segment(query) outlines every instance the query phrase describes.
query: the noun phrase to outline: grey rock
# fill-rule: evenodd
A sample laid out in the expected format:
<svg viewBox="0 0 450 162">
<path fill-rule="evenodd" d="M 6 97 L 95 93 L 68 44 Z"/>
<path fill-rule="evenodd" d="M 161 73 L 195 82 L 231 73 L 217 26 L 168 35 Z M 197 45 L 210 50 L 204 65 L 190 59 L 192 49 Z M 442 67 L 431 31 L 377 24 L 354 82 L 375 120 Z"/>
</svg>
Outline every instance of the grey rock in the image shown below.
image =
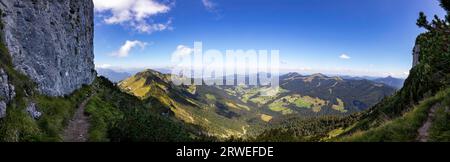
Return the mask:
<svg viewBox="0 0 450 162">
<path fill-rule="evenodd" d="M 8 75 L 6 73 L 3 69 L 0 69 L 0 99 L 10 102 L 8 101 L 12 100 L 15 96 L 15 87 L 9 83 Z"/>
<path fill-rule="evenodd" d="M 44 94 L 51 96 L 63 96 L 71 93 L 85 84 L 91 84 L 95 78 L 95 72 L 93 48 L 93 4 L 92 0 L 0 0 L 0 9 L 4 12 L 1 16 L 4 26 L 3 30 L 5 43 L 13 60 L 15 69 L 29 76 L 33 81 L 37 83 L 39 90 Z"/>
<path fill-rule="evenodd" d="M 5 117 L 6 115 L 6 110 L 7 106 L 5 102 L 4 101 L 0 101 L 0 119 Z"/>
<path fill-rule="evenodd" d="M 7 103 L 9 103 L 15 96 L 16 95 L 14 86 L 9 83 L 8 75 L 7 75 L 3 69 L 0 69 L 0 118 L 2 118 L 6 116 L 6 113 Z"/>
<path fill-rule="evenodd" d="M 37 110 L 36 105 L 34 102 L 30 102 L 26 109 L 26 110 L 32 118 L 37 119 L 43 114 Z"/>
<path fill-rule="evenodd" d="M 417 66 L 418 63 L 419 65 L 420 59 L 419 61 L 420 57 L 420 45 L 416 44 L 413 51 L 413 67 Z"/>
</svg>

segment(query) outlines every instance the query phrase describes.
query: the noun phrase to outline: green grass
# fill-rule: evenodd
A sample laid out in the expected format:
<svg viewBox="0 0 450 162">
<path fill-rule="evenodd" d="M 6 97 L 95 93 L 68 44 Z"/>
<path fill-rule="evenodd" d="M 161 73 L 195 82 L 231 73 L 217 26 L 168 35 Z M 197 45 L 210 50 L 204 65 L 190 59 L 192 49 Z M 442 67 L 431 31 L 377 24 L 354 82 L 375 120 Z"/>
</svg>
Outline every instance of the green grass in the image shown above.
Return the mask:
<svg viewBox="0 0 450 162">
<path fill-rule="evenodd" d="M 438 93 L 433 97 L 431 97 L 423 101 L 410 112 L 406 113 L 404 116 L 389 122 L 377 128 L 364 132 L 355 133 L 355 134 L 349 137 L 345 137 L 340 140 L 344 141 L 352 141 L 375 142 L 381 141 L 384 142 L 402 142 L 415 141 L 418 134 L 417 130 L 419 129 L 427 118 L 429 109 L 436 104 L 446 99 L 450 98 L 450 89 L 447 89 Z"/>
<path fill-rule="evenodd" d="M 328 133 L 328 138 L 333 138 L 339 135 L 344 132 L 344 129 L 343 128 L 339 128 L 334 130 L 333 130 Z"/>
<path fill-rule="evenodd" d="M 111 128 L 120 120 L 123 118 L 123 113 L 120 111 L 110 103 L 103 101 L 100 97 L 96 96 L 90 100 L 86 106 L 86 113 L 88 113 L 90 118 L 89 139 L 90 141 L 99 142 L 105 142 L 109 141 L 107 132 Z"/>
<path fill-rule="evenodd" d="M 447 97 L 444 101 L 444 102 L 443 106 L 437 109 L 435 118 L 430 129 L 430 141 L 439 142 L 450 142 L 450 97 Z"/>
<path fill-rule="evenodd" d="M 305 101 L 301 99 L 296 99 L 294 102 L 296 106 L 296 107 L 303 108 L 308 108 L 308 109 L 312 107 L 313 105 L 314 104 Z"/>
<path fill-rule="evenodd" d="M 206 94 L 205 96 L 208 100 L 212 101 L 216 101 L 216 97 L 214 95 L 210 94 Z"/>
<path fill-rule="evenodd" d="M 24 107 L 16 107 L 16 105 L 12 104 L 8 107 L 7 117 L 3 121 L 0 127 L 1 129 L 1 141 L 46 141 L 62 141 L 62 137 L 61 135 L 64 129 L 67 125 L 79 103 L 81 102 L 90 91 L 89 87 L 84 87 L 76 91 L 72 95 L 65 97 L 50 97 L 37 94 L 23 99 L 24 100 L 28 100 L 36 103 L 37 108 L 43 115 L 37 120 L 31 118 L 28 113 L 24 109 Z"/>
<path fill-rule="evenodd" d="M 79 103 L 83 100 L 90 91 L 89 87 L 85 87 L 73 93 L 73 94 L 68 97 L 50 97 L 39 95 L 36 97 L 35 101 L 37 105 L 38 110 L 43 114 L 37 121 L 39 128 L 43 131 L 43 135 L 41 141 L 62 141 L 61 135 L 64 129 L 67 125 Z"/>
<path fill-rule="evenodd" d="M 269 104 L 269 109 L 276 112 L 280 112 L 284 115 L 288 115 L 293 113 L 294 112 L 290 109 L 284 106 L 284 103 L 280 102 L 275 102 L 271 104 Z"/>
<path fill-rule="evenodd" d="M 163 104 L 159 102 L 153 101 L 152 104 L 148 105 L 138 98 L 129 94 L 125 93 L 104 77 L 99 77 L 94 81 L 93 86 L 95 90 L 95 96 L 87 103 L 86 111 L 90 118 L 89 141 L 101 142 L 110 141 L 134 141 L 157 142 L 190 141 L 192 139 L 182 123 L 175 122 L 167 118 L 162 116 L 157 112 Z M 167 110 L 169 108 L 163 107 Z"/>
<path fill-rule="evenodd" d="M 260 116 L 261 120 L 262 120 L 266 122 L 270 122 L 273 118 L 272 116 L 264 114 L 261 114 L 261 118 Z"/>
<path fill-rule="evenodd" d="M 41 137 L 41 131 L 38 126 L 36 122 L 25 112 L 21 110 L 17 109 L 8 109 L 7 115 L 0 124 L 1 124 L 0 131 L 0 141 L 8 142 L 29 141 L 40 141 Z"/>
<path fill-rule="evenodd" d="M 341 99 L 337 98 L 338 104 L 339 105 L 332 105 L 332 109 L 339 111 L 343 113 L 347 112 L 347 110 L 345 110 L 345 106 L 343 101 Z"/>
<path fill-rule="evenodd" d="M 20 141 L 34 141 L 40 138 L 41 131 L 40 131 L 38 126 L 28 114 L 24 110 L 28 102 L 25 99 L 27 93 L 32 93 L 35 86 L 36 85 L 32 82 L 24 75 L 16 71 L 13 67 L 12 59 L 6 46 L 2 40 L 0 43 L 0 69 L 4 70 L 8 76 L 8 80 L 15 88 L 16 96 L 7 106 L 7 116 L 0 120 L 0 141 L 7 141 L 11 142 Z M 0 27 L 3 31 L 3 24 L 0 20 Z M 3 33 L 0 33 L 0 37 L 3 38 Z M 0 9 L 0 16 L 2 13 Z"/>
</svg>

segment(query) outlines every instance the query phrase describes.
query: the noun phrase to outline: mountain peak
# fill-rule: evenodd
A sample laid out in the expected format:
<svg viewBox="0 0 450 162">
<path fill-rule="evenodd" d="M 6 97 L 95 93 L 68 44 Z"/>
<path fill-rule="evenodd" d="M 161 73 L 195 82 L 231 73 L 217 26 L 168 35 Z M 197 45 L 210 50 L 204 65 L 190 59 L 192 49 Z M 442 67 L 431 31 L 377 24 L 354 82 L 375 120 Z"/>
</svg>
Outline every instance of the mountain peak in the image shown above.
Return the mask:
<svg viewBox="0 0 450 162">
<path fill-rule="evenodd" d="M 293 77 L 302 76 L 302 75 L 296 72 L 291 72 L 287 74 L 286 75 L 286 76 L 291 77 Z"/>
<path fill-rule="evenodd" d="M 161 77 L 163 74 L 157 71 L 151 69 L 147 69 L 145 70 L 140 72 L 135 75 L 138 76 L 143 77 L 156 76 Z"/>
<path fill-rule="evenodd" d="M 325 78 L 329 78 L 327 76 L 321 73 L 315 73 L 317 74 L 312 74 L 311 77 Z"/>
<path fill-rule="evenodd" d="M 155 70 L 151 69 L 145 69 L 145 70 L 141 72 L 146 73 L 159 74 L 163 74 Z"/>
</svg>

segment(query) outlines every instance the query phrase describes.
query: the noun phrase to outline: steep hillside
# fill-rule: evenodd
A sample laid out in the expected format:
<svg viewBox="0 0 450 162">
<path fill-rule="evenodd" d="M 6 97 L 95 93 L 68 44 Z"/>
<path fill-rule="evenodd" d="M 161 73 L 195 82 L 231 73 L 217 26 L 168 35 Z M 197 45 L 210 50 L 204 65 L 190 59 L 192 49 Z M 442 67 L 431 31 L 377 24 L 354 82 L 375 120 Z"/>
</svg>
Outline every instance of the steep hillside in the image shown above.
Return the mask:
<svg viewBox="0 0 450 162">
<path fill-rule="evenodd" d="M 155 110 L 163 108 L 161 104 L 155 104 L 149 105 L 135 97 L 122 92 L 114 84 L 104 77 L 98 77 L 92 85 L 93 93 L 92 99 L 86 104 L 86 112 L 89 116 L 90 120 L 89 137 L 89 141 L 138 141 L 159 142 L 190 141 L 200 136 L 193 134 L 188 133 L 190 132 L 195 132 L 195 128 L 186 124 L 176 121 L 174 121 L 163 115 L 157 113 Z M 194 130 L 187 130 L 190 128 Z"/>
<path fill-rule="evenodd" d="M 410 111 L 406 113 L 401 117 L 384 123 L 382 126 L 362 132 L 358 132 L 348 137 L 344 137 L 339 141 L 384 141 L 397 142 L 420 141 L 424 142 L 429 141 L 450 141 L 450 101 L 450 88 L 437 93 L 436 96 L 428 97 L 422 101 Z"/>
<path fill-rule="evenodd" d="M 187 87 L 181 87 L 173 85 L 170 80 L 171 75 L 164 74 L 151 70 L 146 70 L 135 75 L 119 83 L 119 87 L 123 90 L 140 98 L 149 105 L 161 104 L 169 109 L 162 109 L 158 110 L 161 114 L 172 115 L 186 123 L 198 125 L 205 130 L 204 134 L 214 136 L 226 138 L 233 136 L 242 136 L 247 133 L 247 128 L 249 127 L 245 120 L 233 115 L 231 111 L 221 109 L 227 109 L 226 104 L 221 102 L 224 107 L 216 107 L 214 104 L 217 98 L 211 95 L 205 98 L 213 103 L 204 102 L 192 93 L 194 90 Z M 216 113 L 218 111 L 223 111 L 232 115 L 227 115 Z"/>
</svg>

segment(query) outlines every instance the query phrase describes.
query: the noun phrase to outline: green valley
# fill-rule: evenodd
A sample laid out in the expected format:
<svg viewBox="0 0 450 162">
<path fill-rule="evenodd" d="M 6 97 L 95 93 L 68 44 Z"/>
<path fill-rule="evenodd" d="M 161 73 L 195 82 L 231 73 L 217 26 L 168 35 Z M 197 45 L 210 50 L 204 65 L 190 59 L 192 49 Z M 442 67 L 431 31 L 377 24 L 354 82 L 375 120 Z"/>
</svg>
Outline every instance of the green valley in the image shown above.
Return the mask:
<svg viewBox="0 0 450 162">
<path fill-rule="evenodd" d="M 153 105 L 160 102 L 164 108 L 158 111 L 162 114 L 170 114 L 172 119 L 199 126 L 206 135 L 221 139 L 226 139 L 231 137 L 248 138 L 260 134 L 262 130 L 271 127 L 271 123 L 293 117 L 306 118 L 328 115 L 344 116 L 356 112 L 362 111 L 389 95 L 395 92 L 393 88 L 370 81 L 347 80 L 337 77 L 330 77 L 320 74 L 308 76 L 302 76 L 296 73 L 292 73 L 281 76 L 281 85 L 278 91 L 273 90 L 263 86 L 213 86 L 199 85 L 177 86 L 172 83 L 170 74 L 165 74 L 152 70 L 146 70 L 118 83 L 121 90 L 139 98 L 148 105 Z M 352 93 L 344 92 L 345 87 L 354 87 Z M 369 91 L 360 91 L 367 88 L 373 89 Z M 261 95 L 266 92 L 272 95 Z"/>
</svg>

